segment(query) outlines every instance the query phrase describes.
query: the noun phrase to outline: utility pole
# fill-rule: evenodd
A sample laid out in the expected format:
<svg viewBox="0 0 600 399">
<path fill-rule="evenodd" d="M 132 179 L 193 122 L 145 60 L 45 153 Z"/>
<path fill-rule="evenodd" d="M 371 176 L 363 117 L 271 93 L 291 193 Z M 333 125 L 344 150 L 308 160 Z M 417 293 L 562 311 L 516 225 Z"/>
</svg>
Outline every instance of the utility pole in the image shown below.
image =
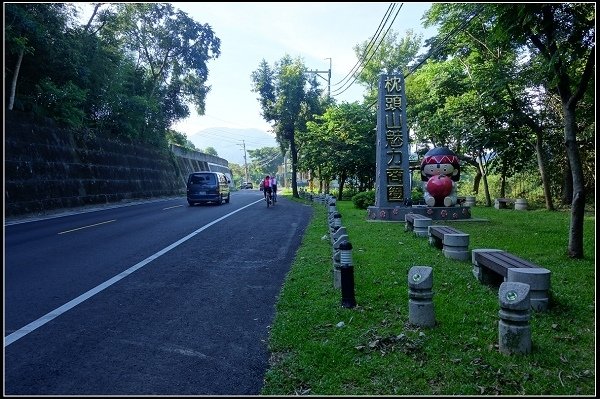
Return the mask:
<svg viewBox="0 0 600 399">
<path fill-rule="evenodd" d="M 247 160 L 246 151 L 245 142 L 246 141 L 242 140 L 242 144 L 244 153 L 244 164 L 245 174 L 245 178 L 244 182 L 248 182 L 249 181 L 248 170 Z"/>
<path fill-rule="evenodd" d="M 327 81 L 328 82 L 327 93 L 328 99 L 330 99 L 331 77 L 331 68 L 332 58 L 326 58 L 324 59 L 329 59 L 330 63 L 330 65 L 329 70 L 324 71 L 314 70 L 310 70 L 307 72 L 311 73 L 314 73 L 321 78 Z M 321 73 L 327 73 L 327 78 L 323 77 L 324 76 L 318 75 Z"/>
</svg>

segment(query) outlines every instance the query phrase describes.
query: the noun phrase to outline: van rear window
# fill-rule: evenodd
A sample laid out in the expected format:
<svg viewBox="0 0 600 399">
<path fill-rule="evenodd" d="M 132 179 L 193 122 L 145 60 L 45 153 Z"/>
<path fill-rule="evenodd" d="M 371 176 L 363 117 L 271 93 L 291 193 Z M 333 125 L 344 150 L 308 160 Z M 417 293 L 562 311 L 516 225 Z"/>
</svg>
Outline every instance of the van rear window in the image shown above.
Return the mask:
<svg viewBox="0 0 600 399">
<path fill-rule="evenodd" d="M 215 184 L 215 178 L 213 174 L 200 174 L 196 175 L 191 175 L 190 178 L 190 183 L 193 184 Z"/>
</svg>

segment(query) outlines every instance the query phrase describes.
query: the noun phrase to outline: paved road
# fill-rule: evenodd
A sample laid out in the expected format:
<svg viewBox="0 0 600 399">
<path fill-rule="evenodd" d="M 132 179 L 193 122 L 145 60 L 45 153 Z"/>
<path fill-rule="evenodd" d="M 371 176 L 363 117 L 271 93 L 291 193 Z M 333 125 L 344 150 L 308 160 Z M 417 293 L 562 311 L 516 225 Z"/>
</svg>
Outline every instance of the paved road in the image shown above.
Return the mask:
<svg viewBox="0 0 600 399">
<path fill-rule="evenodd" d="M 180 198 L 34 222 L 5 226 L 5 325 L 4 394 L 11 395 L 255 395 L 260 393 L 268 361 L 267 341 L 278 295 L 312 213 L 312 208 L 280 197 L 277 206 L 267 209 L 258 190 L 245 190 L 233 193 L 230 205 L 190 207 Z M 66 225 L 79 226 L 77 217 L 88 220 L 93 213 L 96 218 L 117 221 L 75 231 L 73 235 L 44 233 Z M 34 265 L 27 259 L 37 259 Z"/>
</svg>

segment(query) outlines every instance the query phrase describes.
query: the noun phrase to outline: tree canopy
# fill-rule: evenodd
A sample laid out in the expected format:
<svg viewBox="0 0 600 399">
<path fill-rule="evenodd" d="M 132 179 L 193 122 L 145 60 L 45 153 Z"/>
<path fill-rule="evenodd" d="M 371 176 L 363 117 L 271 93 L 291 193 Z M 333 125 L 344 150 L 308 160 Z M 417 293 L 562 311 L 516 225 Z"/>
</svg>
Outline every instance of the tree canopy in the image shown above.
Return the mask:
<svg viewBox="0 0 600 399">
<path fill-rule="evenodd" d="M 167 141 L 170 126 L 189 115 L 188 103 L 193 104 L 200 115 L 204 113 L 206 95 L 211 89 L 206 84 L 209 70 L 207 62 L 220 56 L 220 40 L 209 25 L 197 22 L 168 3 L 96 3 L 90 20 L 80 24 L 74 3 L 7 3 L 5 7 L 5 71 L 12 84 L 5 86 L 5 95 L 9 102 L 9 110 L 29 111 L 37 115 L 50 117 L 67 127 L 84 128 L 97 128 L 123 138 L 162 145 Z"/>
</svg>

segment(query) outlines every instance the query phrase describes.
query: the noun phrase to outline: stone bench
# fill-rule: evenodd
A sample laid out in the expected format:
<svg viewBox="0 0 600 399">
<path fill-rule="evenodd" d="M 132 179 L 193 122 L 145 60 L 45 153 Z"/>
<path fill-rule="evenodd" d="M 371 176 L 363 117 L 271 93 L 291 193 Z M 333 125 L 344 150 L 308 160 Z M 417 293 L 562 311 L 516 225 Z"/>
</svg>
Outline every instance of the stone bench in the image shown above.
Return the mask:
<svg viewBox="0 0 600 399">
<path fill-rule="evenodd" d="M 503 281 L 509 281 L 525 283 L 530 285 L 530 289 L 531 307 L 537 311 L 545 311 L 548 307 L 551 271 L 505 251 L 494 249 L 473 249 L 472 254 L 473 275 L 481 282 L 487 284 L 497 284 Z"/>
<path fill-rule="evenodd" d="M 429 243 L 436 248 L 441 249 L 444 256 L 448 258 L 466 261 L 471 257 L 468 249 L 469 243 L 469 235 L 453 227 L 438 225 L 432 225 L 428 227 Z"/>
<path fill-rule="evenodd" d="M 432 219 L 428 217 L 421 214 L 411 213 L 407 213 L 405 216 L 405 231 L 413 231 L 415 235 L 420 236 L 428 236 L 428 228 L 432 223 Z"/>
<path fill-rule="evenodd" d="M 495 201 L 494 207 L 497 209 L 506 209 L 509 204 L 512 205 L 515 203 L 515 199 L 505 198 L 496 198 Z"/>
</svg>

